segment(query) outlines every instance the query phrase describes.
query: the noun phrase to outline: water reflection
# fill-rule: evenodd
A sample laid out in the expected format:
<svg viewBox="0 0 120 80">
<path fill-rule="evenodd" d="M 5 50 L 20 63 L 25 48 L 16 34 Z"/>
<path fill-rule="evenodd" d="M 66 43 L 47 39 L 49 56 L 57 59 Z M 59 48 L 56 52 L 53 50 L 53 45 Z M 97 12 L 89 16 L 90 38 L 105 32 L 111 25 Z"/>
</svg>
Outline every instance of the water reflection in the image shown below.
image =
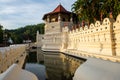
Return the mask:
<svg viewBox="0 0 120 80">
<path fill-rule="evenodd" d="M 37 51 L 38 56 L 37 60 L 39 61 L 37 62 L 41 62 L 43 61 L 46 68 L 46 72 L 48 77 L 48 80 L 72 80 L 73 74 L 74 76 L 75 71 L 80 65 L 81 64 L 85 61 L 83 60 L 81 60 L 77 58 L 75 58 L 71 56 L 65 55 L 61 53 L 49 52 Z"/>
<path fill-rule="evenodd" d="M 43 65 L 38 64 L 34 63 L 27 63 L 25 69 L 33 73 L 37 76 L 39 80 L 46 80 L 46 75 L 45 66 Z"/>
<path fill-rule="evenodd" d="M 28 60 L 26 66 L 26 68 L 25 69 L 29 71 L 35 73 L 39 80 L 43 80 L 47 79 L 50 80 L 72 80 L 73 77 L 76 70 L 76 69 L 86 60 L 82 59 L 68 55 L 62 53 L 54 52 L 44 52 L 40 49 L 37 49 L 37 54 L 36 52 L 34 53 L 29 53 Z"/>
</svg>

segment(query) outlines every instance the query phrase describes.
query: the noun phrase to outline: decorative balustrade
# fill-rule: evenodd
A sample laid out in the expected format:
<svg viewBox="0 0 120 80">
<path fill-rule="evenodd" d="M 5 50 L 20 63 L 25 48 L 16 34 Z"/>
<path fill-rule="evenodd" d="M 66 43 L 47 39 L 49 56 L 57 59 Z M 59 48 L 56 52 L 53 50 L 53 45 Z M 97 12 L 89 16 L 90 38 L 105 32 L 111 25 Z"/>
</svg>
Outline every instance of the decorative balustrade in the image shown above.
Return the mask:
<svg viewBox="0 0 120 80">
<path fill-rule="evenodd" d="M 77 29 L 69 32 L 68 35 L 68 44 L 67 51 L 74 50 L 88 53 L 92 53 L 94 56 L 94 54 L 101 55 L 116 57 L 116 56 L 120 56 L 120 14 L 119 14 L 116 19 L 116 21 L 113 19 L 106 18 L 102 21 L 104 22 L 96 21 L 96 23 L 95 24 L 91 23 L 88 29 L 88 26 L 85 26 L 83 30 L 83 27 L 80 27 L 80 29 Z"/>
</svg>

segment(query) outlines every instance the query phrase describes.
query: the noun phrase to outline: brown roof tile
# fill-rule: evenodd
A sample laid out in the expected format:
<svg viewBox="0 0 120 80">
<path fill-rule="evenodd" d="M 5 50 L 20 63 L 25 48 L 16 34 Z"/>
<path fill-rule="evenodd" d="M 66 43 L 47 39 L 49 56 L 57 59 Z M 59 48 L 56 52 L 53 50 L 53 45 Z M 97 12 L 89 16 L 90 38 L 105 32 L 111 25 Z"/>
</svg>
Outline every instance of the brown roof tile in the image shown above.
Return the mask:
<svg viewBox="0 0 120 80">
<path fill-rule="evenodd" d="M 68 11 L 67 11 L 60 3 L 53 11 L 48 13 L 43 16 L 43 20 L 47 15 L 51 14 L 58 13 L 72 13 Z"/>
<path fill-rule="evenodd" d="M 68 12 L 61 4 L 57 6 L 52 12 L 52 13 L 61 12 L 66 12 L 67 13 Z"/>
</svg>

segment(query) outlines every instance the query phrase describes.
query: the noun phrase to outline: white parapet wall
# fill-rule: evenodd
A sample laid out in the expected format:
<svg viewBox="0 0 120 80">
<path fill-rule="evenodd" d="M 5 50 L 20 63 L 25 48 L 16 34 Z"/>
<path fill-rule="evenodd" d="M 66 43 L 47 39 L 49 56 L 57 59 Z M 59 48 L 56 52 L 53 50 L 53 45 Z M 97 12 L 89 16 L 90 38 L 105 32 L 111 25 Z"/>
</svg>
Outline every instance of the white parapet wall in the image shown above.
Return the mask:
<svg viewBox="0 0 120 80">
<path fill-rule="evenodd" d="M 119 56 L 120 56 L 120 14 L 119 14 L 116 19 L 116 21 L 113 25 L 113 32 L 114 30 L 113 35 L 114 33 L 115 46 L 116 55 Z"/>
<path fill-rule="evenodd" d="M 60 33 L 56 33 L 54 34 L 50 35 L 52 34 L 46 34 L 45 33 L 44 38 L 42 42 L 43 42 L 42 50 L 47 51 L 60 51 L 62 44 L 62 34 Z"/>
<path fill-rule="evenodd" d="M 73 30 L 68 33 L 68 41 L 67 43 L 68 47 L 66 48 L 66 52 L 77 53 L 81 55 L 84 55 L 93 57 L 100 58 L 113 61 L 120 61 L 120 57 L 119 59 L 120 53 L 120 14 L 119 14 L 116 19 L 116 21 L 113 19 L 105 18 L 102 22 L 98 21 L 95 22 L 95 24 L 91 23 L 90 26 L 84 26 L 84 28 L 82 27 L 78 28 L 80 29 Z"/>
<path fill-rule="evenodd" d="M 16 63 L 22 68 L 23 65 L 26 57 L 26 46 L 28 45 L 23 44 L 21 45 L 12 45 L 9 47 L 1 47 L 0 50 L 0 73 L 2 73 L 7 69 L 14 63 Z"/>
<path fill-rule="evenodd" d="M 112 30 L 111 32 L 112 26 L 110 20 L 107 18 L 104 19 L 102 24 L 100 24 L 100 21 L 96 21 L 96 23 L 95 24 L 91 24 L 88 30 L 88 26 L 85 26 L 83 30 L 82 26 L 79 30 L 74 30 L 71 32 L 69 34 L 68 41 L 69 39 L 68 45 L 68 49 L 73 49 L 82 51 L 90 53 L 101 54 L 106 55 L 110 55 L 110 56 L 114 55 L 112 49 L 112 36 L 111 38 Z"/>
</svg>

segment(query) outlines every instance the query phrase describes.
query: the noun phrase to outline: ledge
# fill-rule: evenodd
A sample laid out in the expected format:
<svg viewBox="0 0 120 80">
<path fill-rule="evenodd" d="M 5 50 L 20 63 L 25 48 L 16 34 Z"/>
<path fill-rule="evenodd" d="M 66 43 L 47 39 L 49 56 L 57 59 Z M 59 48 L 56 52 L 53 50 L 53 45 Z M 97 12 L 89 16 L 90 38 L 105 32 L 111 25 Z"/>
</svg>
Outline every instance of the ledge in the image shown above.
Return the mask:
<svg viewBox="0 0 120 80">
<path fill-rule="evenodd" d="M 86 62 L 84 63 L 79 67 L 78 68 L 75 73 L 74 78 L 73 76 L 73 80 L 120 80 L 120 67 L 119 69 L 120 63 L 108 61 L 103 60 L 99 59 L 92 58 L 88 58 Z"/>
<path fill-rule="evenodd" d="M 36 76 L 32 73 L 22 69 L 16 64 L 14 64 L 8 68 L 4 73 L 0 74 L 0 80 L 38 80 Z"/>
</svg>

